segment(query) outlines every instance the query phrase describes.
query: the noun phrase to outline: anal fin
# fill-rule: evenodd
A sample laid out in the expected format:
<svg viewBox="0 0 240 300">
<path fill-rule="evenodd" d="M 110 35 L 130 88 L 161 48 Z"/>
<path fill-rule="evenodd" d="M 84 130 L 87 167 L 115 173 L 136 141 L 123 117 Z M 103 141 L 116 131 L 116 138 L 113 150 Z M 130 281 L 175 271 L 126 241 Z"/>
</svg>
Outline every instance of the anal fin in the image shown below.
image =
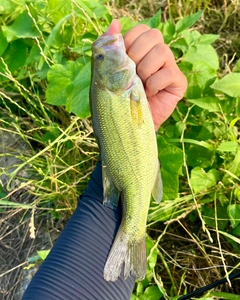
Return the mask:
<svg viewBox="0 0 240 300">
<path fill-rule="evenodd" d="M 116 187 L 111 179 L 111 178 L 107 169 L 107 166 L 102 161 L 102 171 L 103 189 L 103 204 L 111 208 L 117 208 L 118 206 L 119 199 L 120 193 Z"/>
<path fill-rule="evenodd" d="M 163 192 L 162 177 L 161 179 L 160 164 L 159 166 L 156 178 L 155 183 L 152 190 L 152 195 L 154 199 L 157 203 L 161 203 L 160 202 L 162 198 Z"/>
</svg>

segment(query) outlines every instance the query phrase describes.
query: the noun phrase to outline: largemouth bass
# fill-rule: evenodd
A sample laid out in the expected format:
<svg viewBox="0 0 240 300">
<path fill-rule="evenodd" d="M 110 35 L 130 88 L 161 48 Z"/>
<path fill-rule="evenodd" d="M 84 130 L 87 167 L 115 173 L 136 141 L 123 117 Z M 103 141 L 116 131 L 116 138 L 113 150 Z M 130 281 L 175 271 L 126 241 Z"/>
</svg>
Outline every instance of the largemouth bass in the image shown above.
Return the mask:
<svg viewBox="0 0 240 300">
<path fill-rule="evenodd" d="M 146 223 L 150 200 L 152 194 L 155 200 L 160 202 L 162 195 L 162 183 L 161 179 L 156 138 L 153 121 L 141 80 L 136 74 L 136 66 L 126 53 L 122 34 L 106 34 L 99 37 L 93 44 L 92 65 L 92 79 L 90 96 L 91 104 L 92 122 L 95 136 L 100 149 L 102 164 L 104 199 L 104 205 L 111 207 L 117 206 L 120 197 L 122 204 L 122 220 L 113 244 L 107 259 L 103 273 L 105 280 L 114 281 L 118 279 L 124 263 L 124 279 L 131 275 L 141 280 L 145 277 L 146 269 Z"/>
</svg>

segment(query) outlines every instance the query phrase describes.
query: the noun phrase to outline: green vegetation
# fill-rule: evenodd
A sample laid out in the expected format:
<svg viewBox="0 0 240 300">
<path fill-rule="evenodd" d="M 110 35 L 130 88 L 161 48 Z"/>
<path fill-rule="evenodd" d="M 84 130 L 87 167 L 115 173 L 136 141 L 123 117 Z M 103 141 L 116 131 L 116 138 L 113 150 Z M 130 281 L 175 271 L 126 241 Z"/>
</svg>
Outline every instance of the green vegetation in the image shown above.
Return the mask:
<svg viewBox="0 0 240 300">
<path fill-rule="evenodd" d="M 171 47 L 180 68 L 187 77 L 189 85 L 184 98 L 178 105 L 171 118 L 160 127 L 158 136 L 159 156 L 161 160 L 164 189 L 163 200 L 160 205 L 152 202 L 149 210 L 147 247 L 148 251 L 148 271 L 145 280 L 137 283 L 131 299 L 172 299 L 225 276 L 240 268 L 240 141 L 239 136 L 240 114 L 240 69 L 239 50 L 222 66 L 222 59 L 216 51 L 219 35 L 211 33 L 210 22 L 207 34 L 195 25 L 204 22 L 204 15 L 209 20 L 210 13 L 217 10 L 208 1 L 192 3 L 186 0 L 181 8 L 177 6 L 177 1 L 170 1 L 163 11 L 150 16 L 144 8 L 149 2 L 150 11 L 155 11 L 155 5 L 152 1 L 143 2 L 138 16 L 135 9 L 125 13 L 132 3 L 117 3 L 122 7 L 123 15 L 120 19 L 124 33 L 136 24 L 140 15 L 145 17 L 140 21 L 163 32 L 165 42 Z M 59 219 L 64 221 L 75 208 L 77 196 L 84 188 L 97 158 L 97 147 L 92 133 L 88 100 L 90 77 L 91 43 L 109 26 L 113 15 L 120 17 L 116 12 L 117 4 L 106 1 L 60 0 L 13 1 L 3 0 L 0 5 L 0 131 L 17 134 L 28 146 L 29 150 L 17 155 L 21 161 L 14 172 L 1 168 L 0 174 L 9 174 L 10 180 L 6 192 L 0 187 L 0 212 L 6 215 L 16 208 L 22 208 L 22 215 L 30 211 L 31 233 L 34 237 L 34 214 L 41 210 L 43 219 L 48 211 L 54 220 Z M 205 298 L 239 299 L 240 288 L 232 282 L 232 288 L 226 285 L 205 295 Z M 10 199 L 11 194 L 23 188 L 35 197 L 29 203 L 16 203 Z M 234 6 L 225 7 L 222 17 L 224 23 L 236 11 Z M 31 176 L 16 188 L 16 182 L 24 168 Z M 190 5 L 191 11 L 183 10 Z"/>
</svg>

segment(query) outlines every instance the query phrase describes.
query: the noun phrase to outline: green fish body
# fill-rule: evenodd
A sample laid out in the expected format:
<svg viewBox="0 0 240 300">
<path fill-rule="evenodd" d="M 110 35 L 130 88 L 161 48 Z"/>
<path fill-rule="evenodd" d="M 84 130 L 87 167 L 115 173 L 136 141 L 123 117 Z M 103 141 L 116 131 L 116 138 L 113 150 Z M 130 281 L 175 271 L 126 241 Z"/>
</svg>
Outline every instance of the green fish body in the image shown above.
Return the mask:
<svg viewBox="0 0 240 300">
<path fill-rule="evenodd" d="M 141 280 L 145 277 L 146 269 L 146 246 L 145 242 L 146 232 L 146 223 L 150 200 L 152 194 L 155 200 L 160 202 L 162 195 L 162 184 L 159 165 L 157 144 L 153 121 L 141 80 L 136 74 L 136 67 L 134 62 L 127 56 L 122 35 L 118 34 L 100 36 L 93 44 L 92 65 L 91 102 L 92 122 L 95 136 L 101 151 L 104 198 L 104 204 L 113 207 L 118 205 L 119 196 L 121 196 L 122 208 L 122 221 L 107 259 L 103 274 L 106 281 L 115 281 L 119 276 L 124 263 L 124 279 L 131 275 Z"/>
</svg>

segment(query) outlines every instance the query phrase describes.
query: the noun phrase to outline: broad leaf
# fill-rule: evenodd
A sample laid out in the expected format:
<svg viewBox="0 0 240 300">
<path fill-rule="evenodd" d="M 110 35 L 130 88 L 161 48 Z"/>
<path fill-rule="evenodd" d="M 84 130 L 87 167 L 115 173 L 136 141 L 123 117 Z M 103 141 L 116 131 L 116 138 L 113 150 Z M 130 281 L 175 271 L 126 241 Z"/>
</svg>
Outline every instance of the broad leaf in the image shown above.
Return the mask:
<svg viewBox="0 0 240 300">
<path fill-rule="evenodd" d="M 240 148 L 238 145 L 238 149 L 233 160 L 232 159 L 228 165 L 227 164 L 226 171 L 227 171 L 224 176 L 222 180 L 224 184 L 229 185 L 234 180 L 232 179 L 237 179 L 237 181 L 239 176 L 240 178 Z"/>
<path fill-rule="evenodd" d="M 89 98 L 89 92 L 91 76 L 91 64 L 90 62 L 83 66 L 78 74 L 78 75 L 74 80 L 71 85 L 68 86 L 66 91 L 67 95 L 66 108 L 68 112 L 72 112 L 76 114 L 78 116 L 82 118 L 85 118 L 90 116 Z"/>
<path fill-rule="evenodd" d="M 199 38 L 198 43 L 205 44 L 211 44 L 216 41 L 219 37 L 219 35 L 213 34 L 205 34 L 203 35 Z"/>
<path fill-rule="evenodd" d="M 47 75 L 47 78 L 49 82 L 46 92 L 46 99 L 47 103 L 54 105 L 64 105 L 66 104 L 67 96 L 66 89 L 73 81 L 77 75 L 81 66 L 77 62 L 69 61 L 68 61 L 66 65 L 61 65 L 59 64 L 53 65 Z"/>
<path fill-rule="evenodd" d="M 235 72 L 240 72 L 240 60 L 239 58 L 235 66 L 234 71 Z"/>
<path fill-rule="evenodd" d="M 236 152 L 236 151 L 238 147 L 238 143 L 237 142 L 229 141 L 223 141 L 219 146 L 217 149 L 218 151 L 225 152 Z"/>
<path fill-rule="evenodd" d="M 182 152 L 182 150 L 175 146 L 168 144 L 163 138 L 163 137 L 158 136 L 157 140 L 158 144 L 159 155 L 161 163 L 161 171 L 163 183 L 163 200 L 166 199 L 173 199 L 177 197 L 178 196 L 179 182 L 178 177 L 179 171 L 183 163 Z"/>
<path fill-rule="evenodd" d="M 216 228 L 216 221 L 217 223 L 218 229 L 223 230 L 225 229 L 229 222 L 228 219 L 227 208 L 227 204 L 222 205 L 219 203 L 218 203 L 216 208 L 210 204 L 206 204 L 201 207 L 202 214 L 203 218 L 207 225 L 213 227 L 211 228 Z M 212 202 L 212 199 L 209 199 L 210 202 Z"/>
<path fill-rule="evenodd" d="M 233 228 L 233 229 L 237 227 L 240 223 L 240 205 L 238 204 L 232 204 L 228 206 L 227 210 L 230 220 L 231 224 Z"/>
<path fill-rule="evenodd" d="M 196 62 L 194 61 L 193 63 L 185 62 L 180 63 L 179 66 L 180 68 L 186 76 L 188 81 L 188 88 L 186 92 L 185 97 L 188 99 L 198 99 L 202 97 L 202 93 L 205 87 L 209 80 L 216 76 L 216 71 L 212 69 L 209 65 L 203 62 Z"/>
<path fill-rule="evenodd" d="M 187 159 L 187 164 L 188 166 L 205 168 L 210 167 L 213 163 L 215 157 L 214 152 L 209 150 L 204 147 L 192 144 L 191 146 L 186 149 Z"/>
<path fill-rule="evenodd" d="M 20 68 L 24 68 L 23 67 L 27 58 L 28 52 L 28 48 L 26 44 L 21 40 L 16 40 L 10 43 L 5 51 L 2 56 L 10 71 L 12 73 Z M 2 67 L 5 71 L 5 66 L 0 62 L 0 67 Z"/>
<path fill-rule="evenodd" d="M 228 74 L 219 80 L 215 81 L 211 86 L 211 88 L 222 92 L 232 97 L 240 97 L 240 72 L 238 73 L 232 73 Z"/>
<path fill-rule="evenodd" d="M 202 44 L 196 44 L 192 46 L 191 46 L 187 52 L 183 57 L 183 60 L 192 63 L 193 65 L 197 62 L 200 62 L 205 64 L 212 68 L 214 70 L 218 70 L 219 66 L 219 61 L 217 53 L 214 48 L 210 45 Z"/>
<path fill-rule="evenodd" d="M 19 38 L 29 38 L 40 37 L 40 34 L 35 27 L 34 23 L 30 16 L 28 15 L 27 11 L 25 11 L 17 17 L 12 25 L 8 26 L 2 26 L 2 30 L 7 39 L 8 43 L 14 39 Z"/>
<path fill-rule="evenodd" d="M 16 4 L 14 2 L 7 0 L 1 0 L 0 5 L 0 15 L 3 14 L 9 14 L 15 11 L 16 9 Z"/>
<path fill-rule="evenodd" d="M 2 55 L 6 49 L 8 45 L 7 41 L 5 37 L 6 36 L 4 36 L 2 31 L 0 31 L 0 56 L 2 56 Z"/>
<path fill-rule="evenodd" d="M 194 167 L 196 168 L 192 169 L 191 174 L 190 181 L 195 193 L 198 193 L 216 185 L 218 180 L 219 180 L 219 173 L 216 169 L 212 169 L 208 172 L 207 172 L 202 168 L 198 167 Z"/>
<path fill-rule="evenodd" d="M 176 27 L 176 32 L 178 33 L 184 30 L 189 28 L 197 22 L 200 18 L 203 12 L 204 11 L 200 11 L 200 12 L 195 13 L 191 15 L 185 17 L 177 22 Z"/>
<path fill-rule="evenodd" d="M 147 287 L 142 295 L 140 295 L 139 299 L 142 300 L 158 300 L 162 297 L 162 293 L 161 292 L 157 286 L 150 286 L 148 287 Z"/>
<path fill-rule="evenodd" d="M 219 98 L 213 97 L 201 97 L 203 98 L 195 99 L 188 99 L 189 102 L 197 105 L 198 106 L 211 112 L 221 111 L 221 100 L 220 102 Z"/>
</svg>

